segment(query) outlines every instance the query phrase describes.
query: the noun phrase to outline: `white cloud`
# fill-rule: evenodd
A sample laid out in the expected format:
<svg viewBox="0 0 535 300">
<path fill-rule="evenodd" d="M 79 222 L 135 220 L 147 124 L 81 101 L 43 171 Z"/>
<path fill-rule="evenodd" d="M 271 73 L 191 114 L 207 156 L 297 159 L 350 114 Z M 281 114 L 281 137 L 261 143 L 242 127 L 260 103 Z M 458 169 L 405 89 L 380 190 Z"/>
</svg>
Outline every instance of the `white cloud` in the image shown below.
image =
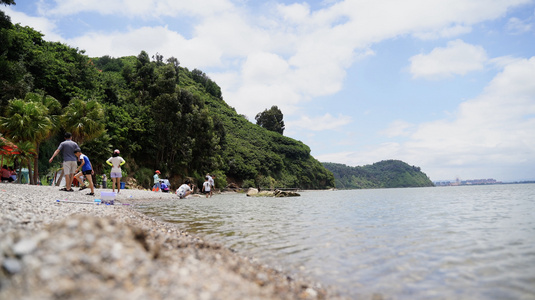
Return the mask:
<svg viewBox="0 0 535 300">
<path fill-rule="evenodd" d="M 529 20 L 521 20 L 518 18 L 514 17 L 509 19 L 507 24 L 506 26 L 507 30 L 513 34 L 522 34 L 533 30 L 533 23 L 532 18 Z"/>
<path fill-rule="evenodd" d="M 436 180 L 443 179 L 452 179 L 461 174 L 466 178 L 483 178 L 493 176 L 500 180 L 510 180 L 520 178 L 535 178 L 535 160 L 535 85 L 531 82 L 535 75 L 535 57 L 513 61 L 491 81 L 480 95 L 461 104 L 453 120 L 441 120 L 420 124 L 410 136 L 408 141 L 403 143 L 388 143 L 359 152 L 347 152 L 316 156 L 321 161 L 328 161 L 344 163 L 350 165 L 363 165 L 390 158 L 400 159 L 414 165 L 422 166 L 423 171 Z"/>
<path fill-rule="evenodd" d="M 252 83 L 267 82 L 271 84 L 283 81 L 285 74 L 290 70 L 288 63 L 281 57 L 272 53 L 262 52 L 260 53 L 254 53 L 248 56 L 242 68 L 242 72 L 244 79 L 244 83 L 248 84 Z"/>
<path fill-rule="evenodd" d="M 216 48 L 203 46 L 203 41 L 195 39 L 187 40 L 179 34 L 164 27 L 142 27 L 132 30 L 128 33 L 116 32 L 108 33 L 98 32 L 94 32 L 69 40 L 68 44 L 74 44 L 90 53 L 90 56 L 100 56 L 113 54 L 116 57 L 134 55 L 138 55 L 142 49 L 151 55 L 158 52 L 166 57 L 176 56 L 181 62 L 186 62 L 188 66 L 192 66 L 199 68 L 221 64 L 221 52 Z"/>
<path fill-rule="evenodd" d="M 298 4 L 300 3 L 295 3 L 290 5 L 277 5 L 277 9 L 281 15 L 283 19 L 296 24 L 302 23 L 309 17 L 310 11 L 310 6 L 306 3 Z"/>
<path fill-rule="evenodd" d="M 147 18 L 167 16 L 212 16 L 226 11 L 231 10 L 235 7 L 231 1 L 225 0 L 180 1 L 168 0 L 116 0 L 112 1 L 106 0 L 55 0 L 55 5 L 51 5 L 46 2 L 40 2 L 39 10 L 42 15 L 63 16 L 73 15 L 85 12 L 95 12 L 104 15 L 123 15 L 134 19 L 141 18 Z"/>
<path fill-rule="evenodd" d="M 73 46 L 86 50 L 89 56 L 110 55 L 114 56 L 137 55 L 142 49 L 151 54 L 158 52 L 166 56 L 175 56 L 187 67 L 201 68 L 209 74 L 217 77 L 220 69 L 234 69 L 225 73 L 226 86 L 222 86 L 224 98 L 240 112 L 250 116 L 256 114 L 259 106 L 273 105 L 288 106 L 288 114 L 295 110 L 295 104 L 308 101 L 314 97 L 331 95 L 340 91 L 343 85 L 347 69 L 374 43 L 404 35 L 451 37 L 468 32 L 473 24 L 502 16 L 509 8 L 530 2 L 526 0 L 499 1 L 485 0 L 466 1 L 462 0 L 442 1 L 428 0 L 394 1 L 381 0 L 368 2 L 346 0 L 327 5 L 320 9 L 312 11 L 308 3 L 279 4 L 257 16 L 238 2 L 229 0 L 180 1 L 164 0 L 119 0 L 115 1 L 99 0 L 58 0 L 54 2 L 41 2 L 41 15 L 58 18 L 76 15 L 80 17 L 85 12 L 127 17 L 133 20 L 155 18 L 190 18 L 196 25 L 188 38 L 163 26 L 139 27 L 133 22 L 113 32 L 89 32 L 83 36 L 67 39 Z M 451 74 L 461 74 L 482 68 L 485 55 L 483 49 L 465 44 L 449 46 L 441 52 L 448 57 L 448 67 L 434 60 L 441 51 L 415 57 L 412 70 L 415 77 L 424 77 Z M 258 53 L 278 58 L 281 65 L 287 66 L 275 81 L 264 65 L 255 62 Z M 468 54 L 471 60 L 455 56 L 456 49 L 461 54 Z M 262 94 L 252 91 L 251 86 L 257 87 Z M 255 74 L 256 78 L 248 78 L 246 74 Z M 429 68 L 430 63 L 436 64 L 433 68 Z"/>
<path fill-rule="evenodd" d="M 435 48 L 428 54 L 419 54 L 410 58 L 411 63 L 410 67 L 410 71 L 414 78 L 419 78 L 434 79 L 448 77 L 455 75 L 464 75 L 472 71 L 482 70 L 488 59 L 485 50 L 480 46 L 476 46 L 468 44 L 460 40 L 449 41 L 446 48 Z"/>
<path fill-rule="evenodd" d="M 105 16 L 121 16 L 129 18 L 133 21 L 109 34 L 91 30 L 82 36 L 65 39 L 71 45 L 87 51 L 90 56 L 109 55 L 113 56 L 136 55 L 143 49 L 152 55 L 157 52 L 167 57 L 172 56 L 177 57 L 183 66 L 202 69 L 216 80 L 220 77 L 224 77 L 225 85 L 221 85 L 223 94 L 227 102 L 241 113 L 254 117 L 259 107 L 282 106 L 290 114 L 299 110 L 299 106 L 315 97 L 335 94 L 342 89 L 347 69 L 357 60 L 367 56 L 371 44 L 404 35 L 422 35 L 450 37 L 468 32 L 475 23 L 500 17 L 511 7 L 529 3 L 529 0 L 496 1 L 490 0 L 453 0 L 449 1 L 427 0 L 394 1 L 380 0 L 369 2 L 345 0 L 334 3 L 326 2 L 322 9 L 312 10 L 308 3 L 278 4 L 272 9 L 264 10 L 268 5 L 261 5 L 261 12 L 242 6 L 240 1 L 220 0 L 186 1 L 160 0 L 57 0 L 53 2 L 41 2 L 40 13 L 50 18 L 83 17 L 83 13 L 95 13 Z M 415 77 L 439 76 L 449 74 L 461 74 L 481 68 L 486 56 L 483 50 L 475 46 L 454 44 L 442 51 L 450 64 L 445 66 L 433 59 L 442 53 L 440 49 L 428 55 L 422 55 L 414 58 L 412 71 Z M 160 23 L 173 19 L 188 18 L 194 26 L 191 35 L 187 37 L 164 26 L 137 25 L 137 20 L 160 19 Z M 269 70 L 258 59 L 259 52 L 267 59 L 276 58 L 276 66 Z M 56 36 L 52 27 L 47 33 L 47 38 Z M 454 52 L 469 56 L 464 60 Z M 430 63 L 436 64 L 433 68 L 429 68 Z"/>
<path fill-rule="evenodd" d="M 452 25 L 454 26 L 444 28 L 440 30 L 436 30 L 427 32 L 417 32 L 413 35 L 416 37 L 425 40 L 431 40 L 441 38 L 452 38 L 463 34 L 470 33 L 472 30 L 471 26 L 469 26 L 458 24 Z"/>
<path fill-rule="evenodd" d="M 388 137 L 408 136 L 411 133 L 407 130 L 414 127 L 414 124 L 412 124 L 403 120 L 396 120 L 391 123 L 388 128 L 380 132 L 382 134 Z"/>
<path fill-rule="evenodd" d="M 316 131 L 330 130 L 337 129 L 348 124 L 352 123 L 352 117 L 340 114 L 336 117 L 328 113 L 325 115 L 313 118 L 306 116 L 302 116 L 299 120 L 295 121 L 290 121 L 286 122 L 286 127 L 292 127 Z"/>
<path fill-rule="evenodd" d="M 45 35 L 46 40 L 53 41 L 59 41 L 63 42 L 65 40 L 60 35 L 56 33 L 57 28 L 54 21 L 45 17 L 33 17 L 13 10 L 11 6 L 1 7 L 5 12 L 11 18 L 11 22 L 15 24 L 19 23 L 23 26 L 27 26 L 31 27 Z"/>
</svg>

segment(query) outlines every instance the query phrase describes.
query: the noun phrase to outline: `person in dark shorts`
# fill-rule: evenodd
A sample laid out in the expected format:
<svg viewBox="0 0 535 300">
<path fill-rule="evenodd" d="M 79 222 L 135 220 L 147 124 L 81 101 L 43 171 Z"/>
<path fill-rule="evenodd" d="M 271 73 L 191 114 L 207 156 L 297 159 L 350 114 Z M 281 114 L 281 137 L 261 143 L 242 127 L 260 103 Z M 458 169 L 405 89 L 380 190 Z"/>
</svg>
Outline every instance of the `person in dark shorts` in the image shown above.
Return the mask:
<svg viewBox="0 0 535 300">
<path fill-rule="evenodd" d="M 93 196 L 94 194 L 94 186 L 92 178 L 92 175 L 94 175 L 94 171 L 92 167 L 91 163 L 88 157 L 82 153 L 80 149 L 77 149 L 73 152 L 76 156 L 81 162 L 80 166 L 76 169 L 77 173 L 75 176 L 78 180 L 82 186 L 81 185 L 80 190 L 82 190 L 86 188 L 82 180 L 84 174 L 86 178 L 89 183 L 89 186 L 91 190 L 91 192 L 87 194 Z"/>
<path fill-rule="evenodd" d="M 202 192 L 205 194 L 206 194 L 206 198 L 211 197 L 211 188 L 212 186 L 207 175 L 207 177 L 204 183 L 203 184 Z"/>
</svg>

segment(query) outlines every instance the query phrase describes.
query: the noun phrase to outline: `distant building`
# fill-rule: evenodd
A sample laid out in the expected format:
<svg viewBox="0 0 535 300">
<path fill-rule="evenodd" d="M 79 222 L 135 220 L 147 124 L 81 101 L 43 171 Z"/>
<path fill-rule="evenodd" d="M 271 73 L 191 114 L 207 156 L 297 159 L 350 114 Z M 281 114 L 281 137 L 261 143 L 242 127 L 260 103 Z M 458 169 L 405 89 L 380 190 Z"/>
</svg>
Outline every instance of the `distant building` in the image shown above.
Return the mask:
<svg viewBox="0 0 535 300">
<path fill-rule="evenodd" d="M 485 185 L 502 184 L 502 182 L 491 178 L 487 179 L 481 179 L 465 180 L 461 180 L 457 178 L 455 181 L 442 181 L 434 182 L 435 186 L 453 186 L 474 185 Z"/>
</svg>

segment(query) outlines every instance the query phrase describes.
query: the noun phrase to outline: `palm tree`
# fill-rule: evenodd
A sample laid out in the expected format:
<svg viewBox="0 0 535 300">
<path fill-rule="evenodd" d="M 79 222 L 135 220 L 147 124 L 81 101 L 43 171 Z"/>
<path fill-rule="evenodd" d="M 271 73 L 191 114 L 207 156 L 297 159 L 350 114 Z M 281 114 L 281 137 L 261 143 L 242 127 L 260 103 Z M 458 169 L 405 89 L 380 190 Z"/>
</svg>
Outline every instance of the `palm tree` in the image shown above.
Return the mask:
<svg viewBox="0 0 535 300">
<path fill-rule="evenodd" d="M 17 178 L 18 183 L 21 183 L 22 175 L 21 171 L 23 163 L 25 161 L 28 168 L 29 174 L 32 174 L 32 167 L 30 162 L 32 157 L 34 157 L 36 152 L 33 143 L 29 141 L 25 141 L 17 144 L 18 151 L 19 153 L 17 156 L 20 158 L 21 162 L 18 172 L 18 180 Z M 30 182 L 35 185 L 35 179 L 31 176 Z"/>
<path fill-rule="evenodd" d="M 50 136 L 55 126 L 53 121 L 49 114 L 49 110 L 39 99 L 34 97 L 35 94 L 30 93 L 24 100 L 18 99 L 10 100 L 6 109 L 5 116 L 0 118 L 1 132 L 14 141 L 18 143 L 27 141 L 32 143 L 35 149 L 34 158 L 34 171 L 31 183 L 36 185 L 38 177 L 38 156 L 40 143 Z"/>
<path fill-rule="evenodd" d="M 104 111 L 101 105 L 95 100 L 84 101 L 80 99 L 76 98 L 71 100 L 69 104 L 65 109 L 65 111 L 61 118 L 65 130 L 72 133 L 72 140 L 82 145 L 85 141 L 93 139 L 99 136 L 105 132 L 104 119 Z"/>
</svg>

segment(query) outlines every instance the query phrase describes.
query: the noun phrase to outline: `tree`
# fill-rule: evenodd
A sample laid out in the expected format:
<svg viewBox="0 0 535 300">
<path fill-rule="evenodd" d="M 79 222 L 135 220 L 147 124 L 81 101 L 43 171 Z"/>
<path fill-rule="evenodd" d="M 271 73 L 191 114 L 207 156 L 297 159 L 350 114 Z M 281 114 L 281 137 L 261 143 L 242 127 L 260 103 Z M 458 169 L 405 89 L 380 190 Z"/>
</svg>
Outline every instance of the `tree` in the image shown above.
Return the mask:
<svg viewBox="0 0 535 300">
<path fill-rule="evenodd" d="M 34 146 L 35 151 L 34 156 L 34 173 L 30 183 L 36 184 L 38 177 L 38 166 L 39 144 L 44 140 L 49 137 L 55 126 L 49 114 L 49 109 L 43 103 L 36 101 L 32 101 L 34 94 L 29 94 L 25 100 L 19 99 L 10 100 L 6 110 L 5 117 L 0 117 L 0 128 L 5 135 L 16 142 L 23 142 L 27 141 L 31 142 Z"/>
<path fill-rule="evenodd" d="M 65 108 L 65 112 L 61 117 L 63 125 L 67 132 L 71 132 L 73 141 L 82 144 L 87 140 L 95 138 L 99 136 L 105 132 L 104 122 L 104 110 L 99 102 L 92 100 L 86 102 L 80 99 L 76 98 L 70 101 L 69 105 Z"/>
<path fill-rule="evenodd" d="M 0 0 L 0 4 L 9 5 L 16 5 L 15 1 L 13 0 Z"/>
<path fill-rule="evenodd" d="M 276 106 L 272 106 L 268 111 L 267 109 L 262 112 L 257 114 L 255 118 L 257 122 L 256 124 L 268 130 L 280 133 L 282 135 L 285 128 L 283 119 L 283 115 L 280 109 Z"/>
<path fill-rule="evenodd" d="M 30 160 L 31 158 L 35 157 L 36 152 L 33 143 L 29 141 L 24 141 L 17 144 L 17 151 L 19 152 L 18 157 L 21 161 L 21 163 L 19 166 L 18 174 L 19 174 L 17 181 L 19 183 L 21 183 L 22 176 L 22 172 L 21 172 L 24 161 L 28 168 L 29 174 L 32 174 L 32 168 Z M 30 182 L 34 182 L 34 178 L 32 178 Z"/>
</svg>

